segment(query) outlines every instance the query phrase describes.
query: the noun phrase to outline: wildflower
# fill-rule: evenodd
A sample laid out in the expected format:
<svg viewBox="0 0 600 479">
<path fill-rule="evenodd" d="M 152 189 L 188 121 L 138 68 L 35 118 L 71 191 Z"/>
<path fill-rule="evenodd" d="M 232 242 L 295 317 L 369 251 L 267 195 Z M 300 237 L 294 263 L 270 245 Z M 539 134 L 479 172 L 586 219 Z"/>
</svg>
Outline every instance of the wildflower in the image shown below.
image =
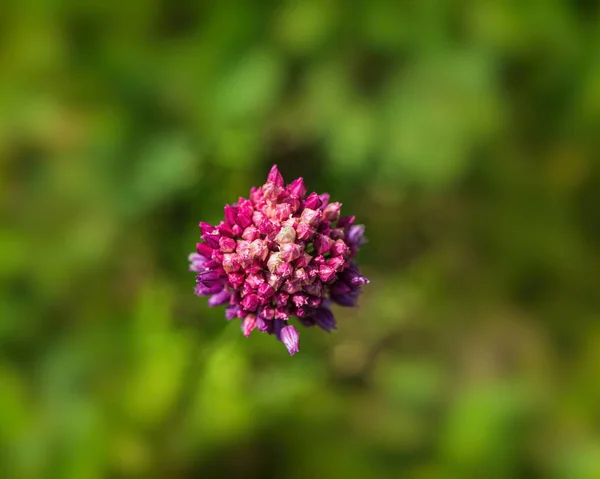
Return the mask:
<svg viewBox="0 0 600 479">
<path fill-rule="evenodd" d="M 343 306 L 355 306 L 362 286 L 370 281 L 361 274 L 353 260 L 359 248 L 365 243 L 364 226 L 354 224 L 355 216 L 340 216 L 342 203 L 329 202 L 329 194 L 308 193 L 303 179 L 299 178 L 286 186 L 277 166 L 273 166 L 264 185 L 250 190 L 250 199 L 239 198 L 237 203 L 224 207 L 224 220 L 215 226 L 203 222 L 199 225 L 203 242 L 197 243 L 196 252 L 189 255 L 190 271 L 197 273 L 195 293 L 200 296 L 209 296 L 208 303 L 210 307 L 227 304 L 225 315 L 228 320 L 240 317 L 242 333 L 248 337 L 255 329 L 275 336 L 286 346 L 291 356 L 299 351 L 299 331 L 287 322 L 295 315 L 304 326 L 318 326 L 328 332 L 336 328 L 337 324 L 329 307 L 334 302 Z"/>
</svg>

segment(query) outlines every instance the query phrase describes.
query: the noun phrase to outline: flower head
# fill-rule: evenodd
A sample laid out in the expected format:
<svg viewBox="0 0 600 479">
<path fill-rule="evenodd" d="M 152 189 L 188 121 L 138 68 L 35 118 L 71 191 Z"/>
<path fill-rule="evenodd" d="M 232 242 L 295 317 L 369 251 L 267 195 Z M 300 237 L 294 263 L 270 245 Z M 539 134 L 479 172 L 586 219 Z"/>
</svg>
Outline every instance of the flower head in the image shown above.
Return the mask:
<svg viewBox="0 0 600 479">
<path fill-rule="evenodd" d="M 342 203 L 329 202 L 329 194 L 307 193 L 303 178 L 298 178 L 286 186 L 277 166 L 273 166 L 264 185 L 251 190 L 249 199 L 239 198 L 238 202 L 224 207 L 224 220 L 215 226 L 200 222 L 202 242 L 197 244 L 196 251 L 189 256 L 190 270 L 197 274 L 195 292 L 198 296 L 209 296 L 208 306 L 228 304 L 225 315 L 227 319 L 242 318 L 241 330 L 248 337 L 254 329 L 276 336 L 286 347 L 291 355 L 299 351 L 299 332 L 294 326 L 288 325 L 288 320 L 296 315 L 304 326 L 318 326 L 328 332 L 338 327 L 329 306 L 333 302 L 345 306 L 355 306 L 362 286 L 370 282 L 360 272 L 353 260 L 360 246 L 365 243 L 364 226 L 354 224 L 354 216 L 340 216 Z"/>
</svg>

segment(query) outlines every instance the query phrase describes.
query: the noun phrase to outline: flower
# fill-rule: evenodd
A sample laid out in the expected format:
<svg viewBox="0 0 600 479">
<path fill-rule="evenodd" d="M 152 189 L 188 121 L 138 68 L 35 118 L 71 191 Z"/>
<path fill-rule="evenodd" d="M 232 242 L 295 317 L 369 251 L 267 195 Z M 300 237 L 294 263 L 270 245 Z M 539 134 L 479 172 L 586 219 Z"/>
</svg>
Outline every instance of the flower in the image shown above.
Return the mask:
<svg viewBox="0 0 600 479">
<path fill-rule="evenodd" d="M 354 260 L 359 248 L 365 243 L 364 226 L 354 224 L 355 216 L 340 216 L 342 203 L 329 202 L 329 194 L 308 193 L 303 179 L 298 178 L 286 186 L 277 166 L 273 166 L 264 185 L 250 190 L 249 199 L 241 198 L 233 205 L 225 205 L 224 220 L 215 226 L 203 222 L 199 224 L 202 241 L 197 244 L 195 253 L 189 255 L 189 269 L 197 274 L 195 292 L 199 296 L 209 296 L 208 303 L 210 307 L 227 304 L 225 315 L 227 319 L 242 318 L 241 330 L 248 337 L 255 329 L 275 336 L 286 346 L 291 356 L 299 351 L 299 331 L 287 322 L 295 315 L 304 326 L 318 326 L 328 332 L 336 328 L 337 324 L 330 308 L 332 302 L 345 306 L 355 306 L 363 285 L 370 282 L 360 272 Z"/>
</svg>

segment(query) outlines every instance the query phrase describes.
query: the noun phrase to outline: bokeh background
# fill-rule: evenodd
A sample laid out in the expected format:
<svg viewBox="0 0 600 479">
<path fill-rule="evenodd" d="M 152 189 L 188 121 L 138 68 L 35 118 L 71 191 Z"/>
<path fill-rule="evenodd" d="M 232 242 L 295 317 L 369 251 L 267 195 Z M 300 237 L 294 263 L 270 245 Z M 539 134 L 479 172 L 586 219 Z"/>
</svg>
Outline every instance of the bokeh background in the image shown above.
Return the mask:
<svg viewBox="0 0 600 479">
<path fill-rule="evenodd" d="M 0 477 L 34 479 L 242 477 L 249 478 L 600 478 L 600 5 L 594 0 L 485 1 L 479 0 L 224 2 L 3 0 L 0 7 L 0 199 Z M 356 310 L 337 308 L 340 329 L 331 335 L 312 329 L 302 331 L 300 353 L 291 358 L 280 342 L 255 332 L 249 340 L 193 292 L 194 277 L 186 260 L 198 238 L 198 221 L 218 222 L 224 205 L 261 183 L 275 162 L 288 180 L 303 175 L 311 191 L 328 191 L 366 226 L 369 240 L 358 259 L 370 282 Z"/>
</svg>

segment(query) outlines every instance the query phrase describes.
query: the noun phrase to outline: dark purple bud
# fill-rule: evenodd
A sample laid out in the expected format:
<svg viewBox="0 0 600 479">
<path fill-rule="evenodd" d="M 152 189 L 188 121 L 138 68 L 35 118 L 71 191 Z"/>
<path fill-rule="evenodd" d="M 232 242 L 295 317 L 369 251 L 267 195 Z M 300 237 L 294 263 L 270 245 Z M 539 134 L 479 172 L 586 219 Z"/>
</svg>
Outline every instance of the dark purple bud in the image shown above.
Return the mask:
<svg viewBox="0 0 600 479">
<path fill-rule="evenodd" d="M 344 271 L 344 280 L 354 287 L 358 287 L 362 285 L 367 284 L 370 282 L 367 278 L 361 275 L 360 272 L 354 263 Z"/>
<path fill-rule="evenodd" d="M 239 305 L 235 304 L 231 304 L 226 308 L 225 315 L 227 320 L 230 320 L 235 318 L 239 316 L 238 315 L 240 310 Z"/>
<path fill-rule="evenodd" d="M 321 214 L 319 211 L 310 209 L 309 208 L 305 208 L 302 213 L 301 216 L 301 222 L 307 224 L 311 226 L 316 226 L 318 223 L 320 219 Z"/>
<path fill-rule="evenodd" d="M 282 341 L 286 347 L 288 351 L 292 356 L 299 351 L 299 334 L 297 330 L 294 326 L 286 326 L 281 329 L 280 336 Z"/>
<path fill-rule="evenodd" d="M 237 208 L 229 205 L 224 206 L 224 215 L 226 220 L 229 224 L 233 226 L 236 222 L 237 214 Z"/>
<path fill-rule="evenodd" d="M 331 299 L 342 306 L 351 307 L 356 306 L 359 292 L 359 290 L 354 290 L 345 294 L 331 294 Z"/>
<path fill-rule="evenodd" d="M 209 286 L 200 283 L 195 286 L 195 294 L 199 296 L 206 296 L 215 294 L 219 292 L 223 289 L 223 283 L 215 283 Z"/>
<path fill-rule="evenodd" d="M 221 291 L 221 292 L 214 295 L 209 298 L 208 303 L 209 306 L 212 307 L 218 306 L 226 303 L 229 302 L 229 301 L 231 297 L 231 293 L 226 290 Z"/>
<path fill-rule="evenodd" d="M 333 240 L 327 236 L 318 233 L 314 240 L 314 245 L 317 252 L 320 255 L 324 254 L 331 250 L 331 249 L 334 244 Z"/>
<path fill-rule="evenodd" d="M 306 223 L 299 223 L 296 230 L 298 240 L 305 241 L 309 241 L 313 237 L 315 233 L 315 229 L 311 226 Z"/>
<path fill-rule="evenodd" d="M 364 232 L 365 228 L 364 225 L 352 225 L 348 230 L 346 237 L 347 242 L 352 245 L 359 246 L 363 245 L 365 242 Z"/>
<path fill-rule="evenodd" d="M 219 248 L 221 252 L 226 253 L 231 253 L 235 251 L 237 245 L 235 240 L 233 238 L 225 237 L 221 237 L 219 240 Z"/>
<path fill-rule="evenodd" d="M 317 296 L 311 296 L 313 295 L 309 296 L 308 297 L 307 302 L 307 306 L 311 308 L 316 308 L 321 305 L 323 299 Z"/>
<path fill-rule="evenodd" d="M 248 311 L 256 311 L 260 303 L 259 297 L 255 294 L 249 294 L 242 300 L 241 304 L 244 309 Z"/>
<path fill-rule="evenodd" d="M 302 248 L 299 244 L 293 243 L 283 243 L 280 248 L 280 254 L 282 259 L 288 263 L 294 261 L 300 257 L 302 253 Z"/>
<path fill-rule="evenodd" d="M 304 184 L 303 178 L 299 177 L 290 183 L 287 188 L 289 193 L 296 196 L 301 197 L 303 197 L 306 193 L 306 188 Z"/>
<path fill-rule="evenodd" d="M 241 287 L 244 282 L 245 276 L 244 278 L 244 274 L 235 272 L 231 273 L 227 276 L 229 284 L 235 289 Z"/>
<path fill-rule="evenodd" d="M 340 212 L 342 204 L 338 202 L 332 202 L 325 207 L 323 211 L 323 218 L 329 221 L 333 222 L 339 220 Z"/>
<path fill-rule="evenodd" d="M 319 277 L 324 283 L 328 283 L 333 282 L 336 277 L 336 273 L 335 269 L 328 265 L 321 265 L 319 268 Z"/>
<path fill-rule="evenodd" d="M 316 210 L 320 208 L 322 204 L 321 200 L 317 194 L 318 193 L 313 192 L 306 198 L 305 203 L 305 208 L 310 208 L 308 209 Z"/>
<path fill-rule="evenodd" d="M 268 175 L 267 181 L 271 182 L 280 187 L 284 187 L 284 180 L 277 167 L 277 165 L 273 165 Z"/>
<path fill-rule="evenodd" d="M 267 332 L 272 326 L 269 321 L 266 321 L 263 317 L 259 316 L 258 316 L 256 320 L 256 325 L 258 330 L 262 332 Z"/>
<path fill-rule="evenodd" d="M 214 270 L 205 271 L 200 273 L 196 276 L 196 281 L 208 287 L 212 286 L 216 283 L 221 282 L 221 278 L 219 273 Z"/>
<path fill-rule="evenodd" d="M 251 333 L 256 327 L 256 323 L 257 319 L 255 314 L 248 314 L 244 319 L 242 323 L 242 329 L 243 333 L 247 338 Z"/>
<path fill-rule="evenodd" d="M 316 324 L 326 331 L 329 332 L 337 327 L 337 324 L 332 313 L 329 309 L 324 307 L 320 307 L 315 311 L 314 318 Z"/>
<path fill-rule="evenodd" d="M 333 294 L 344 294 L 348 293 L 352 291 L 352 287 L 343 281 L 337 281 L 337 282 L 333 284 L 330 288 L 330 292 Z"/>
<path fill-rule="evenodd" d="M 346 228 L 352 225 L 354 225 L 353 224 L 355 220 L 355 216 L 345 216 L 338 219 L 337 226 L 339 228 Z"/>
<path fill-rule="evenodd" d="M 343 228 L 334 228 L 329 232 L 329 236 L 334 240 L 343 239 L 345 238 L 345 233 Z"/>
</svg>

